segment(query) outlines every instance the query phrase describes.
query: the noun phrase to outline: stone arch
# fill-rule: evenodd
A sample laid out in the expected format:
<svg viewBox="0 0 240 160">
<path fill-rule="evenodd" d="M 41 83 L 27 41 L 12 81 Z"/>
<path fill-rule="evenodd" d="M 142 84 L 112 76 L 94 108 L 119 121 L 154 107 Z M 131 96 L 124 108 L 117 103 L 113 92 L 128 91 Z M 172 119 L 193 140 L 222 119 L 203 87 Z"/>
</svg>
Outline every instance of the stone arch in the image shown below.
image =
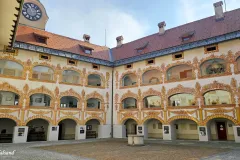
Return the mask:
<svg viewBox="0 0 240 160">
<path fill-rule="evenodd" d="M 184 115 L 180 115 L 182 116 L 174 116 L 167 120 L 167 124 L 169 124 L 175 121 L 175 120 L 186 119 L 191 120 L 195 122 L 197 122 L 195 123 L 199 125 L 199 121 L 195 118 L 190 116 Z"/>
<path fill-rule="evenodd" d="M 205 127 L 209 121 L 213 119 L 219 118 L 223 118 L 227 119 L 231 121 L 236 125 L 239 125 L 240 123 L 240 122 L 239 122 L 235 119 L 232 117 L 228 115 L 220 114 L 216 114 L 209 116 L 204 119 L 202 123 Z"/>
<path fill-rule="evenodd" d="M 80 119 L 75 118 L 77 117 L 71 116 L 65 116 L 61 117 L 58 121 L 57 119 L 56 125 L 57 125 L 62 121 L 68 119 L 72 120 L 77 124 L 81 124 L 81 123 Z"/>
<path fill-rule="evenodd" d="M 131 98 L 129 97 L 134 98 L 137 100 L 138 100 L 138 95 L 134 93 L 129 90 L 128 89 L 127 93 L 123 94 L 120 100 L 122 103 L 122 99 L 123 100 L 127 98 Z"/>
<path fill-rule="evenodd" d="M 85 108 L 87 108 L 87 103 L 88 99 L 95 98 L 100 100 L 101 104 L 100 105 L 101 109 L 102 109 L 106 108 L 104 106 L 105 102 L 104 101 L 104 97 L 96 91 L 95 91 L 91 93 L 86 95 L 85 98 Z"/>
<path fill-rule="evenodd" d="M 137 118 L 130 116 L 125 116 L 127 117 L 123 117 L 120 121 L 119 123 L 123 125 L 124 125 L 127 120 L 131 119 L 136 121 L 138 123 L 136 124 L 141 124 L 139 120 Z"/>
<path fill-rule="evenodd" d="M 88 86 L 88 77 L 91 75 L 98 75 L 100 77 L 101 81 L 101 86 L 92 86 L 94 87 L 98 87 L 105 88 L 105 81 L 106 83 L 105 77 L 102 73 L 95 71 L 93 72 L 88 72 L 86 76 L 87 78 L 86 82 L 85 80 L 86 84 L 84 85 Z"/>
<path fill-rule="evenodd" d="M 23 67 L 23 72 L 22 70 L 23 74 L 22 72 L 22 77 L 20 77 L 20 79 L 23 78 L 21 79 L 26 79 L 26 74 L 27 76 L 26 71 L 27 71 L 26 67 L 25 62 L 24 62 L 19 59 L 14 58 L 16 57 L 10 56 L 0 56 L 0 60 L 4 60 L 11 61 L 15 62 L 19 64 Z M 9 77 L 5 75 L 4 75 L 0 75 L 2 77 Z M 18 79 L 19 77 L 14 77 L 14 78 Z"/>
<path fill-rule="evenodd" d="M 12 92 L 19 95 L 19 102 L 18 106 L 22 107 L 23 103 L 23 99 L 24 95 L 23 92 L 22 92 L 14 86 L 6 82 L 2 82 L 4 83 L 0 84 L 0 91 L 7 91 Z"/>
<path fill-rule="evenodd" d="M 26 120 L 24 120 L 26 121 L 22 124 L 27 125 L 27 123 L 31 121 L 31 120 L 40 119 L 46 120 L 49 124 L 49 125 L 53 125 L 54 124 L 53 120 L 49 117 L 41 115 L 35 115 L 31 117 Z"/>
<path fill-rule="evenodd" d="M 78 108 L 82 108 L 82 104 L 81 106 L 82 102 L 82 98 L 80 94 L 75 91 L 71 88 L 71 89 L 65 91 L 60 93 L 59 96 L 59 104 L 61 103 L 61 98 L 65 97 L 66 96 L 70 96 L 76 98 L 78 101 L 78 105 L 77 103 Z M 58 104 L 58 106 L 59 108 L 60 106 Z"/>
<path fill-rule="evenodd" d="M 155 78 L 158 78 L 159 79 L 159 83 L 155 83 L 157 84 L 162 83 L 162 77 L 161 79 L 162 75 L 161 77 L 162 73 L 162 72 L 159 66 L 150 66 L 144 69 L 143 70 L 140 77 L 140 81 L 142 85 L 144 85 L 143 82 L 143 77 L 146 72 L 150 71 L 155 70 L 159 71 L 159 76 Z"/>
<path fill-rule="evenodd" d="M 143 105 L 144 103 L 144 99 L 149 96 L 156 96 L 160 97 L 161 102 L 161 106 L 163 106 L 164 103 L 162 102 L 165 100 L 163 100 L 161 92 L 153 89 L 151 88 L 148 89 L 148 90 L 142 93 L 142 97 L 141 104 L 142 102 L 141 106 L 145 106 Z"/>
<path fill-rule="evenodd" d="M 157 116 L 149 116 L 145 117 L 142 121 L 141 124 L 145 124 L 148 120 L 155 119 L 159 121 L 163 124 L 164 124 L 164 120 Z"/>
<path fill-rule="evenodd" d="M 128 71 L 123 73 L 122 73 L 120 77 L 120 88 L 125 88 L 136 87 L 138 84 L 138 79 L 139 79 L 137 74 L 136 71 Z M 130 86 L 123 86 L 123 79 L 126 75 L 130 75 L 128 74 L 132 74 L 136 76 L 136 81 L 137 81 L 136 85 Z"/>
<path fill-rule="evenodd" d="M 85 126 L 87 122 L 91 120 L 95 120 L 99 121 L 100 125 L 103 125 L 104 124 L 104 120 L 99 117 L 91 116 L 92 117 L 87 117 L 89 118 L 85 119 L 84 124 Z"/>
<path fill-rule="evenodd" d="M 234 60 L 234 72 L 236 73 L 240 73 L 240 70 L 238 70 L 238 65 L 237 60 L 240 59 L 240 51 L 239 51 L 235 53 Z"/>
<path fill-rule="evenodd" d="M 55 101 L 55 97 L 53 92 L 42 85 L 41 87 L 33 89 L 30 90 L 27 95 L 27 101 L 26 103 L 29 107 L 30 105 L 30 96 L 34 94 L 40 93 L 41 94 L 45 94 L 51 97 L 50 107 L 53 108 L 54 106 Z"/>
<path fill-rule="evenodd" d="M 61 73 L 59 76 L 59 82 L 63 83 L 65 82 L 62 82 L 63 78 L 63 72 L 67 70 L 75 71 L 75 72 L 79 73 L 80 79 L 79 85 L 83 85 L 83 77 L 84 79 L 82 71 L 74 67 L 66 67 L 66 66 L 62 68 Z"/>
<path fill-rule="evenodd" d="M 4 118 L 13 120 L 16 124 L 16 126 L 21 126 L 22 124 L 22 122 L 16 117 L 11 115 L 5 114 L 0 114 L 0 118 Z"/>
</svg>

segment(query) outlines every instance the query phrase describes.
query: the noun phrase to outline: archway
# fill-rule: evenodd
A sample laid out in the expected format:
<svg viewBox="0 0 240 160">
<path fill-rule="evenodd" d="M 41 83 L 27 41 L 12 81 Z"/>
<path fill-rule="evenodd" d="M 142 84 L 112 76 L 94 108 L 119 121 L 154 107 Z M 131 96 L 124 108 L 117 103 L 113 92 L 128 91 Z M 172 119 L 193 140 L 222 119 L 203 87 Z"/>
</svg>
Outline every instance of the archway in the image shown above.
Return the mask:
<svg viewBox="0 0 240 160">
<path fill-rule="evenodd" d="M 124 123 L 126 130 L 126 137 L 128 137 L 128 134 L 137 134 L 137 122 L 133 119 L 127 119 Z"/>
<path fill-rule="evenodd" d="M 122 86 L 133 86 L 137 84 L 137 78 L 136 74 L 130 73 L 132 74 L 129 74 L 125 75 L 122 79 Z"/>
<path fill-rule="evenodd" d="M 145 134 L 147 138 L 162 139 L 163 137 L 162 123 L 158 119 L 152 118 L 150 119 L 149 119 L 144 122 L 145 130 L 146 133 Z"/>
<path fill-rule="evenodd" d="M 0 118 L 0 143 L 11 143 L 13 138 L 13 133 L 15 125 L 16 127 L 16 122 L 14 120 L 7 118 Z"/>
<path fill-rule="evenodd" d="M 235 124 L 230 120 L 226 118 L 215 118 L 213 119 L 212 119 L 207 122 L 207 126 L 209 133 L 209 139 L 212 140 L 217 140 L 226 141 L 230 140 L 230 141 L 234 140 L 234 136 L 233 127 Z"/>
<path fill-rule="evenodd" d="M 32 120 L 27 123 L 28 129 L 28 133 L 27 140 L 28 142 L 33 141 L 46 141 L 47 139 L 47 134 L 49 122 L 43 119 L 34 119 Z"/>
<path fill-rule="evenodd" d="M 92 120 L 88 120 L 86 123 L 86 136 L 87 140 L 89 138 L 97 138 L 98 136 L 98 127 L 100 124 L 99 120 L 95 119 L 90 119 Z"/>
<path fill-rule="evenodd" d="M 75 139 L 75 131 L 77 123 L 74 120 L 70 119 L 65 119 L 61 121 L 60 121 L 58 125 L 59 125 L 59 131 L 58 140 L 68 140 Z"/>
<path fill-rule="evenodd" d="M 189 119 L 177 119 L 173 121 L 172 120 L 171 125 L 173 130 L 172 134 L 174 134 L 175 138 L 175 139 L 186 140 L 199 140 L 198 128 L 198 124 L 194 121 Z"/>
</svg>

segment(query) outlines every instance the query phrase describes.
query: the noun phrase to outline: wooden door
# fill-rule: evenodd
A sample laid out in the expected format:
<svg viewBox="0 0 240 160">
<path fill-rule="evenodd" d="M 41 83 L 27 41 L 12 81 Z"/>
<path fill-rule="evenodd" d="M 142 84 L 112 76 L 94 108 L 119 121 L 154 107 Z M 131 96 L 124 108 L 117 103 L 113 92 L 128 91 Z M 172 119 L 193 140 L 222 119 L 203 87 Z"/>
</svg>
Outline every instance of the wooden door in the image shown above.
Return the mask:
<svg viewBox="0 0 240 160">
<path fill-rule="evenodd" d="M 227 135 L 225 122 L 217 122 L 217 128 L 218 136 L 218 140 L 227 140 Z"/>
</svg>

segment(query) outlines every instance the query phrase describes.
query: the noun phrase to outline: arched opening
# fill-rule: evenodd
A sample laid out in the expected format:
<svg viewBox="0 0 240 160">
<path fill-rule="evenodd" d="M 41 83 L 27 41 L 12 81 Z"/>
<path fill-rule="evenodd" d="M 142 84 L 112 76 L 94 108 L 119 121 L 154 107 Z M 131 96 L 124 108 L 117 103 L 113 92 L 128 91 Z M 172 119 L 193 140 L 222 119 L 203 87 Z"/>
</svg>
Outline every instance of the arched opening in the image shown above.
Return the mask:
<svg viewBox="0 0 240 160">
<path fill-rule="evenodd" d="M 195 121 L 187 119 L 178 119 L 171 122 L 171 123 L 173 130 L 173 134 L 175 134 L 176 139 L 187 140 L 199 140 L 198 128 L 198 124 Z"/>
<path fill-rule="evenodd" d="M 53 80 L 54 71 L 50 67 L 44 66 L 36 66 L 33 68 L 33 72 L 32 77 L 33 79 L 46 80 Z"/>
<path fill-rule="evenodd" d="M 169 97 L 169 106 L 175 107 L 176 106 L 192 106 L 196 105 L 195 99 L 194 95 L 186 93 L 178 93 L 180 94 L 176 94 Z"/>
<path fill-rule="evenodd" d="M 67 83 L 75 84 L 79 84 L 80 82 L 80 74 L 77 72 L 73 70 L 64 70 L 62 74 L 62 82 Z"/>
<path fill-rule="evenodd" d="M 50 106 L 51 98 L 49 95 L 37 93 L 38 94 L 34 94 L 30 96 L 30 106 Z"/>
<path fill-rule="evenodd" d="M 88 85 L 91 86 L 101 86 L 102 84 L 101 77 L 99 75 L 95 74 L 90 74 L 88 77 Z"/>
<path fill-rule="evenodd" d="M 129 74 L 125 75 L 122 79 L 122 86 L 133 86 L 137 84 L 137 76 L 134 74 Z"/>
<path fill-rule="evenodd" d="M 137 122 L 133 119 L 127 119 L 124 123 L 126 130 L 126 137 L 128 137 L 128 134 L 137 134 Z"/>
<path fill-rule="evenodd" d="M 161 108 L 161 98 L 159 96 L 151 95 L 153 96 L 148 96 L 143 99 L 144 104 L 144 108 Z"/>
<path fill-rule="evenodd" d="M 23 66 L 20 64 L 16 62 L 7 60 L 0 60 L 0 74 L 8 76 L 21 77 L 23 72 Z"/>
<path fill-rule="evenodd" d="M 239 56 L 236 61 L 237 63 L 237 71 L 240 71 L 240 56 Z"/>
<path fill-rule="evenodd" d="M 77 98 L 70 96 L 65 96 L 61 98 L 60 103 L 60 107 L 63 108 L 77 108 L 78 101 Z"/>
<path fill-rule="evenodd" d="M 137 100 L 134 98 L 130 98 L 132 97 L 128 98 L 125 98 L 122 102 L 123 109 L 133 109 L 137 108 Z"/>
<path fill-rule="evenodd" d="M 225 118 L 214 118 L 216 119 L 211 119 L 211 120 L 207 122 L 208 132 L 209 130 L 209 135 L 211 140 L 219 140 L 224 141 L 231 140 L 235 140 L 234 135 L 233 129 L 234 123 L 232 121 Z"/>
<path fill-rule="evenodd" d="M 87 108 L 90 109 L 101 109 L 101 101 L 99 99 L 95 98 L 91 98 L 87 100 Z"/>
<path fill-rule="evenodd" d="M 27 123 L 28 129 L 28 133 L 27 140 L 28 142 L 33 141 L 46 141 L 47 139 L 47 133 L 49 124 L 48 121 L 47 121 L 43 119 L 34 119 L 32 120 Z"/>
<path fill-rule="evenodd" d="M 14 128 L 16 126 L 16 122 L 14 120 L 6 118 L 0 118 L 0 143 L 12 143 Z"/>
<path fill-rule="evenodd" d="M 87 140 L 89 138 L 97 138 L 98 136 L 98 127 L 100 124 L 99 120 L 95 119 L 92 119 L 86 122 L 86 136 Z"/>
<path fill-rule="evenodd" d="M 0 105 L 7 106 L 17 106 L 19 103 L 19 97 L 20 99 L 19 95 L 13 92 L 5 91 L 0 91 Z"/>
<path fill-rule="evenodd" d="M 144 133 L 148 136 L 145 136 L 145 137 L 157 139 L 162 139 L 163 137 L 163 129 L 162 131 L 163 127 L 162 124 L 159 120 L 152 118 L 153 119 L 149 119 L 144 122 L 144 126 L 146 126 L 145 129 L 146 129 L 145 132 L 147 133 Z"/>
<path fill-rule="evenodd" d="M 204 95 L 204 101 L 205 105 L 219 105 L 232 104 L 231 97 L 231 93 L 227 91 L 223 90 L 211 90 L 213 91 L 206 92 Z"/>
<path fill-rule="evenodd" d="M 184 79 L 191 78 L 193 77 L 192 72 L 192 67 L 188 65 L 184 64 L 182 64 L 180 65 L 174 66 L 168 69 L 167 72 L 167 80 L 179 80 Z"/>
<path fill-rule="evenodd" d="M 156 84 L 160 83 L 160 77 L 161 79 L 160 75 L 160 71 L 156 69 L 152 69 L 154 70 L 149 70 L 145 72 L 144 73 L 142 76 L 142 83 L 145 84 Z"/>
<path fill-rule="evenodd" d="M 75 139 L 75 131 L 77 123 L 74 120 L 70 119 L 65 119 L 61 121 L 60 121 L 58 125 L 59 125 L 59 132 L 58 139 L 61 140 L 70 140 Z"/>
<path fill-rule="evenodd" d="M 212 60 L 208 60 L 202 63 L 200 67 L 201 71 L 201 74 L 202 76 L 209 75 L 221 74 L 225 72 L 226 70 L 226 62 L 222 59 L 210 59 Z"/>
</svg>

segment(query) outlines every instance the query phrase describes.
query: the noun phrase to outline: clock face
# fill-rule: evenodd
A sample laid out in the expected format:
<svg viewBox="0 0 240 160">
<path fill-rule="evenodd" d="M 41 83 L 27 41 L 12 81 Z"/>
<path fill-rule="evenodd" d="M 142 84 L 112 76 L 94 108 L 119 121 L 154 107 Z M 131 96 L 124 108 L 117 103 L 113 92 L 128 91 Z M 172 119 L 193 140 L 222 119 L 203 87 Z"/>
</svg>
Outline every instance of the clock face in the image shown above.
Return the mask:
<svg viewBox="0 0 240 160">
<path fill-rule="evenodd" d="M 31 3 L 24 3 L 22 10 L 22 13 L 25 18 L 32 21 L 36 21 L 40 19 L 42 16 L 42 12 L 40 8 L 35 4 Z"/>
</svg>

